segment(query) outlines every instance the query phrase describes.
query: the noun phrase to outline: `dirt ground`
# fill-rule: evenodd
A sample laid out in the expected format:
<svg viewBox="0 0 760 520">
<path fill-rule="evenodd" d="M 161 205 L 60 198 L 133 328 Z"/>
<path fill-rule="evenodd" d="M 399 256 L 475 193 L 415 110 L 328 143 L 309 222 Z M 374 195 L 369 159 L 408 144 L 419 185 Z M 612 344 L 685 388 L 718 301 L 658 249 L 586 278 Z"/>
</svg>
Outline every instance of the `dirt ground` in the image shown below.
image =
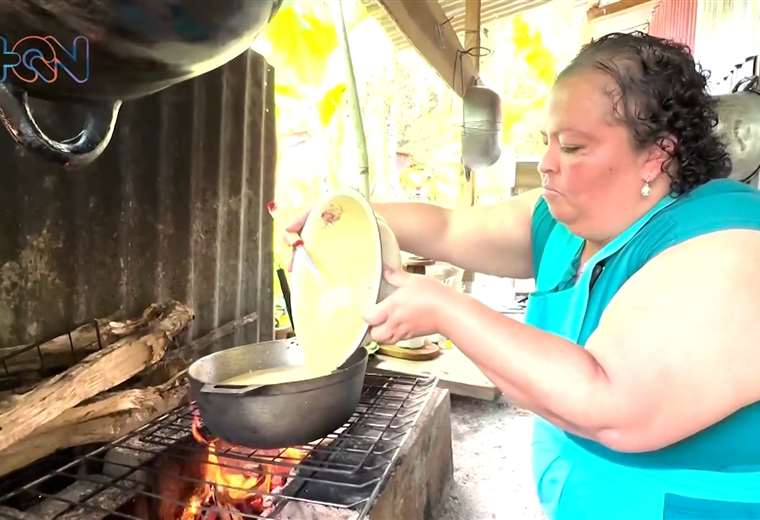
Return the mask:
<svg viewBox="0 0 760 520">
<path fill-rule="evenodd" d="M 439 520 L 485 520 L 494 519 L 541 520 L 545 518 L 539 507 L 534 491 L 530 460 L 530 441 L 532 426 L 532 414 L 514 407 L 504 400 L 490 402 L 455 396 L 451 396 L 454 469 L 454 482 Z"/>
</svg>

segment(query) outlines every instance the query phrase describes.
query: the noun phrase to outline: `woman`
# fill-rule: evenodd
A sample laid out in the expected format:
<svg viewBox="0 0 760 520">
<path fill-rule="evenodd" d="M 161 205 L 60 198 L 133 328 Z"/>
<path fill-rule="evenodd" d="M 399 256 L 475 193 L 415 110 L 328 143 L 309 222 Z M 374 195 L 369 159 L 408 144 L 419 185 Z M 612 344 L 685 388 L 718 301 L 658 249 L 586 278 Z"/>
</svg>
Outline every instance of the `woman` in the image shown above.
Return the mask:
<svg viewBox="0 0 760 520">
<path fill-rule="evenodd" d="M 534 468 L 540 501 L 551 519 L 760 518 L 760 327 L 756 321 L 760 304 L 760 194 L 750 187 L 724 178 L 731 167 L 724 147 L 712 132 L 717 118 L 703 78 L 685 47 L 640 33 L 609 35 L 585 47 L 559 77 L 551 95 L 544 137 L 547 147 L 539 168 L 544 189 L 515 197 L 500 206 L 448 210 L 423 204 L 383 204 L 375 206 L 397 235 L 401 248 L 475 271 L 519 278 L 535 277 L 537 290 L 530 298 L 525 324 L 514 321 L 428 277 L 388 271 L 385 278 L 399 289 L 366 315 L 374 339 L 383 343 L 438 332 L 452 339 L 498 386 L 506 397 L 535 412 Z"/>
</svg>

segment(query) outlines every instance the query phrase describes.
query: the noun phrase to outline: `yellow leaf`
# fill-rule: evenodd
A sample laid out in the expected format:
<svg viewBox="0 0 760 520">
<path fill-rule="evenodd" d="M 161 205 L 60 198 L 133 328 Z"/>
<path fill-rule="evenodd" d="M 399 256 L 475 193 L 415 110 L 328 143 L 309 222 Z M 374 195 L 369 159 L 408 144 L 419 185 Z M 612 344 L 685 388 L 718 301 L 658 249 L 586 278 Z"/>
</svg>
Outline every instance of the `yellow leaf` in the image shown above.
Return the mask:
<svg viewBox="0 0 760 520">
<path fill-rule="evenodd" d="M 298 89 L 295 86 L 278 83 L 276 81 L 275 88 L 275 95 L 280 96 L 294 98 L 301 98 L 302 96 Z"/>
<path fill-rule="evenodd" d="M 532 31 L 528 23 L 521 16 L 517 15 L 513 18 L 512 29 L 513 29 L 512 40 L 518 54 L 523 55 L 525 62 L 540 81 L 546 84 L 552 83 L 555 77 L 555 62 L 554 57 L 550 50 L 544 45 L 540 30 Z"/>
<path fill-rule="evenodd" d="M 321 123 L 324 127 L 328 126 L 342 100 L 346 90 L 346 84 L 341 83 L 329 89 L 323 97 L 318 103 L 318 109 Z"/>
<path fill-rule="evenodd" d="M 555 73 L 554 57 L 544 46 L 538 46 L 528 50 L 525 58 L 527 63 L 530 67 L 543 83 L 549 84 L 553 82 Z M 541 43 L 539 39 L 539 44 Z"/>
<path fill-rule="evenodd" d="M 328 11 L 317 11 L 317 4 L 303 2 L 283 7 L 267 26 L 265 36 L 271 44 L 272 52 L 266 57 L 278 72 L 283 71 L 293 74 L 296 81 L 310 85 L 319 85 L 326 70 L 328 60 L 337 47 L 337 33 Z"/>
<path fill-rule="evenodd" d="M 513 43 L 518 51 L 526 48 L 530 46 L 531 37 L 530 32 L 530 28 L 527 22 L 519 15 L 515 15 L 512 20 L 512 35 Z"/>
</svg>

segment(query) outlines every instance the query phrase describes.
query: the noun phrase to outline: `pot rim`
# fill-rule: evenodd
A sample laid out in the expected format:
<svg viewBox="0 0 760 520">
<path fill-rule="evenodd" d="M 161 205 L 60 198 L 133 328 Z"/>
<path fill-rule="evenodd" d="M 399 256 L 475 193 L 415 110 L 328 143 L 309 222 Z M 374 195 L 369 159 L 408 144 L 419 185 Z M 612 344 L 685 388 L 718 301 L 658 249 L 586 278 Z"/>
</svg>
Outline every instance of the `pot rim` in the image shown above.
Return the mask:
<svg viewBox="0 0 760 520">
<path fill-rule="evenodd" d="M 208 396 L 235 398 L 253 396 L 276 396 L 310 391 L 340 383 L 354 376 L 356 371 L 365 370 L 368 359 L 368 351 L 362 346 L 354 351 L 345 363 L 331 373 L 304 380 L 258 386 L 247 392 L 239 394 L 231 394 L 221 391 L 215 392 L 213 388 L 203 392 Z M 266 342 L 243 345 L 206 355 L 193 362 L 188 369 L 188 376 L 193 386 L 193 393 L 198 394 L 201 388 L 208 385 L 229 389 L 241 389 L 251 385 L 234 385 L 230 384 L 224 385 L 210 381 L 206 381 L 192 374 L 201 364 L 212 363 L 214 359 L 223 357 L 222 355 L 236 349 L 252 348 L 263 344 L 280 343 L 286 343 L 291 344 L 293 340 L 276 340 Z"/>
</svg>

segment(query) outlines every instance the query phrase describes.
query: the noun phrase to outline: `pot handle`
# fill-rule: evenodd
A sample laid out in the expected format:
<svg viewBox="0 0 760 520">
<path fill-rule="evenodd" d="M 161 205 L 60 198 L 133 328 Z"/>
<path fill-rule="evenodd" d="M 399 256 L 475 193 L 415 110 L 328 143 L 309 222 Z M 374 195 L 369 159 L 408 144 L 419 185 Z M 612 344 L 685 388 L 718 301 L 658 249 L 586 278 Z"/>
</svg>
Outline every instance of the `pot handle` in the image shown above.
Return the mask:
<svg viewBox="0 0 760 520">
<path fill-rule="evenodd" d="M 200 390 L 201 393 L 208 393 L 241 395 L 267 385 L 258 385 L 238 386 L 214 384 L 205 384 Z"/>
<path fill-rule="evenodd" d="M 79 166 L 87 164 L 96 159 L 106 148 L 112 137 L 122 100 L 107 101 L 77 102 L 86 109 L 86 120 L 84 128 L 78 135 L 60 142 L 49 138 L 39 127 L 28 104 L 28 92 L 6 82 L 0 82 L 0 120 L 17 143 L 49 160 L 69 166 Z"/>
</svg>

